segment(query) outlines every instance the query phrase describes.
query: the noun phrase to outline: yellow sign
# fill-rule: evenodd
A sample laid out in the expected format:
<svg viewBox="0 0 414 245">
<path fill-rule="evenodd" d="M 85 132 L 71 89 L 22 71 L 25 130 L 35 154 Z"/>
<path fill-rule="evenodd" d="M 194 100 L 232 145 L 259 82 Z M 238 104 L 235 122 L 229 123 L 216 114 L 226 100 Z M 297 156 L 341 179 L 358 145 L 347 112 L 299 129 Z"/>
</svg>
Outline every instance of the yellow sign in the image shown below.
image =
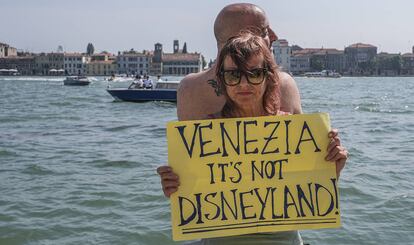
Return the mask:
<svg viewBox="0 0 414 245">
<path fill-rule="evenodd" d="M 185 240 L 236 235 L 252 233 L 306 229 L 333 228 L 340 226 L 339 201 L 335 165 L 325 160 L 329 138 L 330 123 L 328 114 L 316 114 L 260 117 L 171 122 L 167 125 L 168 153 L 169 164 L 180 177 L 180 186 L 178 191 L 171 196 L 172 227 L 174 240 Z"/>
</svg>

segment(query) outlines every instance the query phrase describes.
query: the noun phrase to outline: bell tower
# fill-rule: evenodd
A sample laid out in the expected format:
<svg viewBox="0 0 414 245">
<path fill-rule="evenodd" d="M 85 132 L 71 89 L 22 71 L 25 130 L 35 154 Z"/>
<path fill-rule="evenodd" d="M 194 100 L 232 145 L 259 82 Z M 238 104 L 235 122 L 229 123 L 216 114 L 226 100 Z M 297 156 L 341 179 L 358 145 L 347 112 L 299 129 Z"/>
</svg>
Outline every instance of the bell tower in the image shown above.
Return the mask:
<svg viewBox="0 0 414 245">
<path fill-rule="evenodd" d="M 178 40 L 174 40 L 173 45 L 173 49 L 174 53 L 178 53 L 179 51 L 179 41 Z"/>
</svg>

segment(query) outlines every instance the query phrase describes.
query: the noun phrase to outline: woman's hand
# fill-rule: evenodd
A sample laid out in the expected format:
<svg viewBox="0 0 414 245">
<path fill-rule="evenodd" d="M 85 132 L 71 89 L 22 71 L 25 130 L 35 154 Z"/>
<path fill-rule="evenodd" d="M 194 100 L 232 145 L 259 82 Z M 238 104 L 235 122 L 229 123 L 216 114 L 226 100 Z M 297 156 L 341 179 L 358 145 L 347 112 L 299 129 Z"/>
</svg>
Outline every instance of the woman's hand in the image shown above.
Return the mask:
<svg viewBox="0 0 414 245">
<path fill-rule="evenodd" d="M 332 129 L 328 134 L 329 139 L 330 137 L 330 142 L 327 149 L 327 155 L 325 159 L 328 161 L 335 162 L 336 164 L 336 170 L 337 178 L 339 178 L 341 170 L 343 169 L 347 160 L 348 156 L 348 152 L 345 147 L 342 146 L 341 143 L 340 139 L 338 135 L 338 129 Z"/>
<path fill-rule="evenodd" d="M 178 175 L 173 172 L 171 167 L 167 166 L 162 166 L 157 168 L 157 173 L 160 175 L 162 188 L 165 196 L 169 198 L 172 194 L 178 190 L 178 186 L 180 185 Z"/>
</svg>

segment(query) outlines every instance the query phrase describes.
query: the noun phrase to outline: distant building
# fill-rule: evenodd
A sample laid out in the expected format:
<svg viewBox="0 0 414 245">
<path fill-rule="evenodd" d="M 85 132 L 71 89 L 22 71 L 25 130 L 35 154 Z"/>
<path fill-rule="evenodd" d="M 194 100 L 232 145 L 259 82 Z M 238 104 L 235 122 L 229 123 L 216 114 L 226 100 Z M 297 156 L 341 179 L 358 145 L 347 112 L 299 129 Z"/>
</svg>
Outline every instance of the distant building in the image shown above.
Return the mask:
<svg viewBox="0 0 414 245">
<path fill-rule="evenodd" d="M 121 53 L 118 54 L 117 59 L 117 72 L 121 74 L 137 74 L 142 75 L 149 74 L 150 70 L 150 64 L 151 58 L 149 54 L 149 52 L 146 52 L 140 53 L 133 50 L 129 50 L 131 51 L 125 51 Z"/>
<path fill-rule="evenodd" d="M 7 57 L 17 56 L 17 49 L 8 45 L 9 44 L 1 43 L 0 44 L 0 58 Z"/>
<path fill-rule="evenodd" d="M 93 76 L 108 76 L 112 75 L 116 73 L 118 67 L 116 62 L 116 58 L 114 55 L 104 52 L 99 54 L 95 54 L 91 56 L 91 60 L 86 63 L 86 75 Z"/>
<path fill-rule="evenodd" d="M 160 43 L 156 43 L 155 46 L 154 52 L 153 52 L 150 65 L 150 74 L 157 75 L 162 74 L 162 59 L 163 51 L 162 44 Z"/>
<path fill-rule="evenodd" d="M 410 76 L 414 75 L 414 47 L 413 45 L 412 52 L 413 53 L 407 53 L 402 55 L 402 64 L 401 75 L 410 75 Z"/>
<path fill-rule="evenodd" d="M 283 71 L 288 72 L 290 71 L 291 63 L 291 49 L 287 40 L 285 39 L 280 39 L 272 43 L 273 49 L 273 53 L 277 64 Z"/>
<path fill-rule="evenodd" d="M 64 66 L 65 74 L 68 75 L 85 75 L 86 73 L 86 64 L 89 60 L 90 59 L 86 54 L 76 53 L 64 53 Z"/>
<path fill-rule="evenodd" d="M 347 72 L 350 75 L 373 75 L 375 71 L 375 65 L 374 60 L 377 54 L 377 47 L 370 44 L 357 43 L 349 46 L 345 48 L 345 52 Z"/>
<path fill-rule="evenodd" d="M 92 62 L 86 64 L 86 75 L 91 76 L 109 76 L 115 74 L 117 71 L 117 63 L 111 60 L 107 60 L 109 61 L 90 61 Z"/>
<path fill-rule="evenodd" d="M 377 71 L 375 75 L 384 76 L 396 76 L 401 74 L 402 66 L 402 58 L 400 54 L 392 54 L 384 52 L 382 52 L 376 55 L 375 62 Z"/>
<path fill-rule="evenodd" d="M 35 57 L 35 73 L 38 75 L 63 75 L 65 70 L 64 69 L 64 54 L 62 53 L 42 53 L 36 56 Z"/>
<path fill-rule="evenodd" d="M 317 71 L 328 70 L 335 71 L 341 73 L 344 71 L 345 64 L 345 60 L 344 51 L 328 48 L 330 49 L 322 48 L 307 48 L 303 49 L 297 49 L 293 51 L 290 59 L 291 61 L 291 72 L 296 75 L 301 74 L 305 72 Z"/>
<path fill-rule="evenodd" d="M 310 65 L 313 71 L 329 70 L 334 71 L 342 74 L 345 68 L 345 58 L 344 51 L 335 49 L 320 49 L 313 53 L 311 59 L 311 63 Z"/>
<path fill-rule="evenodd" d="M 310 64 L 311 57 L 311 53 L 307 52 L 301 52 L 301 50 L 296 50 L 298 51 L 293 51 L 290 59 L 291 63 L 290 71 L 295 75 L 299 75 L 309 71 L 311 71 Z"/>
<path fill-rule="evenodd" d="M 199 53 L 188 53 L 186 43 L 184 44 L 183 49 L 180 49 L 178 40 L 174 40 L 173 45 L 173 53 L 163 53 L 162 46 L 160 43 L 155 44 L 155 49 L 152 57 L 151 70 L 150 68 L 152 74 L 160 74 L 172 76 L 182 76 L 186 75 L 190 73 L 196 73 L 202 71 L 202 55 Z"/>
<path fill-rule="evenodd" d="M 9 57 L 4 57 L 0 58 L 0 69 L 11 69 L 18 70 L 15 72 L 21 75 L 34 75 L 35 73 L 35 58 L 32 56 L 7 56 Z"/>
</svg>

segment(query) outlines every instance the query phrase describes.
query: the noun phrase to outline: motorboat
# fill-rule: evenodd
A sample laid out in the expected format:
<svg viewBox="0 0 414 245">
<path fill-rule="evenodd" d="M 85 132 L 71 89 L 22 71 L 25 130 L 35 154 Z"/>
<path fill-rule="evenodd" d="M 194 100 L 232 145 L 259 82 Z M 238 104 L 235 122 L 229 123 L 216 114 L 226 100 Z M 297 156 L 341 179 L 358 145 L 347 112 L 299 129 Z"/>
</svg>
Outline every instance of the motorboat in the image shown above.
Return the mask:
<svg viewBox="0 0 414 245">
<path fill-rule="evenodd" d="M 128 88 L 108 88 L 107 92 L 118 101 L 140 102 L 153 101 L 165 101 L 176 102 L 177 98 L 177 89 L 180 81 L 159 81 L 155 83 L 155 87 L 151 89 L 147 88 L 142 88 L 131 86 Z"/>
<path fill-rule="evenodd" d="M 63 81 L 64 85 L 71 86 L 85 86 L 90 84 L 90 80 L 87 77 L 83 76 L 69 76 Z"/>
<path fill-rule="evenodd" d="M 319 72 L 308 72 L 304 73 L 304 76 L 309 77 L 318 77 L 335 78 L 339 78 L 342 76 L 338 73 L 333 71 L 327 70 L 323 70 Z"/>
</svg>

